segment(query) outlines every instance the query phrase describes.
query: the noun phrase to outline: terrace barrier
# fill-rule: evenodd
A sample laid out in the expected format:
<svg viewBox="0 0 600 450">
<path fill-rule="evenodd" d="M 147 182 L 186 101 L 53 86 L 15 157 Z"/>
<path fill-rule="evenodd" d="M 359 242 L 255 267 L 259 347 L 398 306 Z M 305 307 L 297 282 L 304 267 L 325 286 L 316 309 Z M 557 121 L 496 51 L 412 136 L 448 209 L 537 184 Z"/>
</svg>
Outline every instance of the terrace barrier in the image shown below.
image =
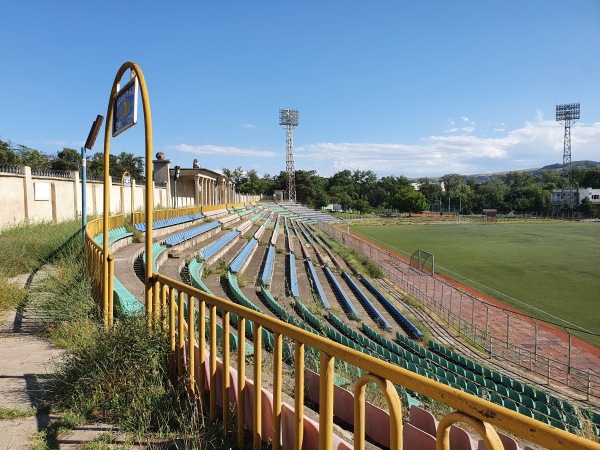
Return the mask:
<svg viewBox="0 0 600 450">
<path fill-rule="evenodd" d="M 354 381 L 354 448 L 365 449 L 365 385 L 372 382 L 383 391 L 389 412 L 390 448 L 401 449 L 403 436 L 402 413 L 396 386 L 401 386 L 447 405 L 456 410 L 444 417 L 438 430 L 438 449 L 449 449 L 446 428 L 457 422 L 467 423 L 477 431 L 489 449 L 498 450 L 503 448 L 494 426 L 549 449 L 600 449 L 599 444 L 529 418 L 477 397 L 429 379 L 392 364 L 348 348 L 332 341 L 235 303 L 209 294 L 155 272 L 151 278 L 153 291 L 149 324 L 163 330 L 169 341 L 173 375 L 198 402 L 208 403 L 206 410 L 211 421 L 217 420 L 217 398 L 224 405 L 233 405 L 237 416 L 237 438 L 240 445 L 244 443 L 247 424 L 252 434 L 254 448 L 259 449 L 264 441 L 270 440 L 274 449 L 281 448 L 282 436 L 289 436 L 294 448 L 310 447 L 330 450 L 335 442 L 343 446 L 333 432 L 335 361 L 342 361 L 367 373 Z M 312 360 L 304 355 L 318 355 L 317 370 L 319 374 L 319 420 L 317 433 L 304 434 L 314 424 L 304 413 L 305 372 Z M 95 291 L 102 291 L 101 249 L 89 232 L 102 229 L 102 219 L 89 222 L 86 232 L 86 247 L 87 269 L 92 278 Z M 246 378 L 246 351 L 231 352 L 230 337 L 231 332 L 230 319 L 236 315 L 238 348 L 246 349 L 246 329 L 249 324 L 254 329 L 253 381 Z M 284 348 L 293 351 L 293 409 L 283 401 L 283 384 Z M 273 358 L 263 359 L 263 330 L 271 332 L 273 339 L 269 346 L 273 354 Z M 225 433 L 230 425 L 230 407 L 220 408 Z M 263 384 L 264 370 L 272 374 L 271 393 L 265 392 Z M 263 424 L 263 408 L 269 404 L 271 423 Z M 122 216 L 110 219 L 117 226 L 122 226 Z M 110 305 L 103 305 L 104 314 L 113 314 Z M 114 273 L 109 270 L 109 284 Z M 231 366 L 237 361 L 237 371 Z M 220 384 L 216 380 L 221 373 Z"/>
</svg>

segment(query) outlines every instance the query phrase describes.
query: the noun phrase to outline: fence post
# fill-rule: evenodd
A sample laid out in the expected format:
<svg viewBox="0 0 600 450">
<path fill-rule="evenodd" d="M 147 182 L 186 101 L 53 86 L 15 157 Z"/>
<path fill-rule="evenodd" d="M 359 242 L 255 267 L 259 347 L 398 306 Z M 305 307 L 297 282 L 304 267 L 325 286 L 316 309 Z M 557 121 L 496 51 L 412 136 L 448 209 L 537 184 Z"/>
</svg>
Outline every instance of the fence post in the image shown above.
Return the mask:
<svg viewBox="0 0 600 450">
<path fill-rule="evenodd" d="M 565 330 L 568 334 L 568 339 L 569 337 L 568 344 L 568 364 L 567 373 L 570 374 L 571 372 L 571 361 L 572 341 L 572 335 L 570 331 L 565 327 Z M 568 385 L 569 377 L 567 377 L 567 386 Z"/>
</svg>

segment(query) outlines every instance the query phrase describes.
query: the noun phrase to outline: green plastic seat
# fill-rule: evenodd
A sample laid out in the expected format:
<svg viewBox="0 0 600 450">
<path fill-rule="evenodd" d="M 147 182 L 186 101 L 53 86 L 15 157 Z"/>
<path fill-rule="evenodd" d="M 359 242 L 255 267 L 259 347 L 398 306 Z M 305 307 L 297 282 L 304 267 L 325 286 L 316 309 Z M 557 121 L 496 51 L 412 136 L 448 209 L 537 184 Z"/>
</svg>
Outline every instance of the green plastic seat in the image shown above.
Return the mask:
<svg viewBox="0 0 600 450">
<path fill-rule="evenodd" d="M 550 425 L 563 430 L 566 430 L 566 428 L 563 422 L 559 420 L 552 418 L 550 418 Z"/>
<path fill-rule="evenodd" d="M 561 400 L 556 397 L 549 395 L 549 405 L 550 405 L 558 409 L 563 409 L 563 404 Z"/>
<path fill-rule="evenodd" d="M 501 406 L 504 406 L 504 401 L 502 397 L 495 393 L 492 393 L 491 395 L 491 399 L 490 399 L 492 402 Z"/>
<path fill-rule="evenodd" d="M 508 397 L 512 400 L 518 403 L 522 403 L 522 399 L 520 394 L 517 392 L 511 389 L 508 389 Z"/>
<path fill-rule="evenodd" d="M 495 392 L 497 388 L 497 386 L 492 380 L 488 379 L 484 379 L 484 384 L 486 388 L 491 390 Z"/>
<path fill-rule="evenodd" d="M 479 385 L 480 386 L 485 386 L 485 377 L 484 379 L 481 375 L 475 374 L 475 383 Z"/>
<path fill-rule="evenodd" d="M 521 403 L 525 406 L 531 409 L 535 409 L 535 401 L 529 397 L 526 396 L 522 396 L 521 399 Z"/>
<path fill-rule="evenodd" d="M 496 392 L 498 393 L 504 397 L 509 397 L 507 388 L 505 386 L 498 384 L 497 383 Z"/>
<path fill-rule="evenodd" d="M 491 373 L 493 381 L 497 384 L 502 384 L 502 375 L 494 371 Z"/>
<path fill-rule="evenodd" d="M 532 387 L 527 385 L 523 385 L 523 393 L 528 397 L 535 400 L 535 391 Z"/>
<path fill-rule="evenodd" d="M 523 393 L 523 386 L 519 381 L 515 380 L 513 380 L 512 385 L 513 390 L 514 390 L 520 393 Z"/>
<path fill-rule="evenodd" d="M 505 407 L 513 411 L 517 412 L 517 406 L 512 400 L 504 398 L 504 407 Z"/>
<path fill-rule="evenodd" d="M 554 419 L 558 420 L 562 422 L 564 419 L 564 417 L 562 413 L 557 409 L 553 407 L 551 407 L 549 408 L 550 412 L 550 417 Z"/>
<path fill-rule="evenodd" d="M 535 404 L 535 409 L 539 412 L 547 416 L 551 415 L 550 414 L 550 411 L 548 407 L 545 403 L 536 401 Z"/>
<path fill-rule="evenodd" d="M 539 402 L 548 403 L 549 403 L 549 398 L 547 394 L 541 391 L 536 390 L 534 399 Z"/>
<path fill-rule="evenodd" d="M 478 396 L 480 395 L 480 388 L 473 383 L 468 381 L 466 381 L 466 388 L 469 392 L 473 393 Z"/>
<path fill-rule="evenodd" d="M 518 411 L 519 413 L 531 418 L 535 418 L 534 417 L 533 411 L 529 408 L 521 405 L 522 406 L 518 406 Z"/>
</svg>

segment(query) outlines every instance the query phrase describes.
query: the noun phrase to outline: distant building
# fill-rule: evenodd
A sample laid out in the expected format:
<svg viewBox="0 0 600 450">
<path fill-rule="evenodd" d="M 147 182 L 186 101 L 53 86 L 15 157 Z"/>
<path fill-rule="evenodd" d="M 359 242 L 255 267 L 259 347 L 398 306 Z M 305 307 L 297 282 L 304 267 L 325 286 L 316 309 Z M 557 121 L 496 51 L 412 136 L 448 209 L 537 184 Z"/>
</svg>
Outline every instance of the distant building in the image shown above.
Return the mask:
<svg viewBox="0 0 600 450">
<path fill-rule="evenodd" d="M 598 211 L 600 211 L 600 189 L 586 188 L 580 188 L 564 191 L 561 189 L 556 189 L 552 191 L 551 200 L 552 205 L 556 207 L 561 206 L 566 202 L 572 201 L 574 206 L 580 205 L 583 199 L 588 198 Z"/>
<path fill-rule="evenodd" d="M 342 206 L 339 204 L 332 203 L 322 208 L 322 210 L 327 211 L 341 212 L 342 210 Z"/>
<path fill-rule="evenodd" d="M 415 191 L 419 191 L 422 184 L 423 183 L 415 182 L 410 182 L 411 185 Z M 441 190 L 441 192 L 445 192 L 445 185 L 443 181 L 440 182 L 439 183 Z M 430 181 L 430 183 L 434 184 L 439 182 Z"/>
</svg>

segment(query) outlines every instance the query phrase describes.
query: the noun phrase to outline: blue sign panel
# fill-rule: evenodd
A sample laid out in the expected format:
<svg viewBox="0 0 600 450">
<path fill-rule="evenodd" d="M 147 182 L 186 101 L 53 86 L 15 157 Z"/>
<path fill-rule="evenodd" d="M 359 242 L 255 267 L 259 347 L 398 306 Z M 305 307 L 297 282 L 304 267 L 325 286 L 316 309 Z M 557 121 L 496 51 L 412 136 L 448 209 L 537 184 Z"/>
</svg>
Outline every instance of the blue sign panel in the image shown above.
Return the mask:
<svg viewBox="0 0 600 450">
<path fill-rule="evenodd" d="M 115 95 L 113 104 L 114 106 L 112 126 L 112 137 L 116 136 L 137 123 L 137 115 L 138 83 L 138 79 L 136 76 L 122 89 Z"/>
</svg>

